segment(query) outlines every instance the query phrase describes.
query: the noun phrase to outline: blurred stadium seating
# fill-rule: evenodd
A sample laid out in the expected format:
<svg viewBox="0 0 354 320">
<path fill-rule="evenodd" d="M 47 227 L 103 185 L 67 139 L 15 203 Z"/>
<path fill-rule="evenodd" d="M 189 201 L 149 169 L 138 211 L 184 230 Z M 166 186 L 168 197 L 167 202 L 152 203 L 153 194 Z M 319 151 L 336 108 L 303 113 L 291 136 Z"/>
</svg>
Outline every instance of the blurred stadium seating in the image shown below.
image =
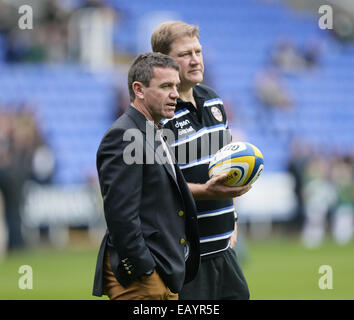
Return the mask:
<svg viewBox="0 0 354 320">
<path fill-rule="evenodd" d="M 261 148 L 264 153 L 267 171 L 281 171 L 286 169 L 288 158 L 288 148 L 291 138 L 295 136 L 309 142 L 316 151 L 331 144 L 336 146 L 339 153 L 353 152 L 354 116 L 352 86 L 354 75 L 353 44 L 342 45 L 336 42 L 329 33 L 318 28 L 317 17 L 308 13 L 300 13 L 279 2 L 268 4 L 256 0 L 234 2 L 225 0 L 218 1 L 204 0 L 202 11 L 198 2 L 181 0 L 177 7 L 172 3 L 155 0 L 151 1 L 120 1 L 118 9 L 126 15 L 116 26 L 115 43 L 117 49 L 129 51 L 132 55 L 136 55 L 139 21 L 150 12 L 162 10 L 175 12 L 179 18 L 199 25 L 205 52 L 207 68 L 211 83 L 221 97 L 227 97 L 235 116 L 233 125 L 246 134 L 247 139 Z M 0 67 L 0 103 L 5 104 L 26 101 L 35 106 L 35 111 L 56 157 L 57 165 L 54 181 L 60 184 L 82 183 L 86 177 L 83 171 L 92 172 L 95 166 L 95 153 L 100 138 L 111 121 L 115 97 L 114 87 L 116 79 L 112 73 L 95 74 L 76 65 L 9 65 L 2 63 Z M 256 74 L 270 62 L 270 53 L 276 42 L 283 38 L 291 39 L 298 47 L 303 47 L 314 38 L 325 47 L 315 71 L 293 75 L 282 75 L 282 79 L 294 98 L 294 107 L 290 110 L 273 110 L 270 124 L 260 121 L 263 105 L 254 97 L 253 84 Z M 0 36 L 0 61 L 4 54 L 5 40 Z M 113 8 L 118 3 L 111 1 Z"/>
<path fill-rule="evenodd" d="M 99 76 L 94 75 L 75 65 L 58 66 L 42 65 L 2 65 L 0 75 L 1 88 L 0 93 L 0 100 L 4 106 L 24 102 L 29 103 L 32 107 L 40 124 L 42 130 L 48 141 L 49 145 L 54 151 L 57 164 L 57 170 L 54 177 L 54 182 L 61 184 L 72 184 L 84 182 L 87 176 L 94 168 L 96 150 L 100 140 L 112 119 L 112 106 L 114 98 L 113 79 L 108 75 Z"/>
<path fill-rule="evenodd" d="M 113 121 L 117 113 L 117 106 L 122 109 L 126 106 L 118 97 L 118 91 L 126 90 L 126 70 L 132 58 L 144 48 L 149 51 L 151 30 L 164 19 L 180 19 L 199 26 L 206 67 L 205 82 L 213 87 L 222 98 L 229 114 L 229 125 L 233 130 L 235 139 L 244 139 L 256 145 L 262 150 L 265 160 L 264 174 L 285 173 L 292 156 L 291 147 L 293 141 L 300 141 L 309 148 L 310 154 L 324 156 L 354 156 L 354 96 L 353 92 L 354 70 L 354 42 L 340 43 L 329 30 L 321 30 L 318 25 L 319 13 L 294 10 L 286 1 L 236 0 L 204 0 L 202 4 L 198 1 L 181 0 L 177 3 L 155 0 L 114 1 L 110 0 L 104 2 L 116 12 L 118 17 L 114 26 L 114 41 L 116 68 L 94 70 L 70 58 L 59 61 L 46 60 L 35 63 L 8 62 L 6 53 L 9 43 L 5 35 L 0 32 L 0 104 L 2 111 L 24 104 L 31 107 L 40 125 L 40 129 L 53 152 L 56 162 L 53 184 L 60 187 L 85 184 L 96 176 L 95 165 L 96 150 L 105 131 Z M 285 108 L 275 105 L 266 105 L 257 95 L 255 84 L 258 76 L 270 70 L 274 72 L 289 95 L 291 103 Z M 275 56 L 280 45 L 290 43 L 303 60 L 311 48 L 317 50 L 313 67 L 302 67 L 292 71 L 281 69 L 275 62 Z M 86 1 L 73 1 L 73 10 L 79 8 Z M 289 218 L 290 208 L 284 217 Z M 245 211 L 251 207 L 245 204 Z"/>
</svg>

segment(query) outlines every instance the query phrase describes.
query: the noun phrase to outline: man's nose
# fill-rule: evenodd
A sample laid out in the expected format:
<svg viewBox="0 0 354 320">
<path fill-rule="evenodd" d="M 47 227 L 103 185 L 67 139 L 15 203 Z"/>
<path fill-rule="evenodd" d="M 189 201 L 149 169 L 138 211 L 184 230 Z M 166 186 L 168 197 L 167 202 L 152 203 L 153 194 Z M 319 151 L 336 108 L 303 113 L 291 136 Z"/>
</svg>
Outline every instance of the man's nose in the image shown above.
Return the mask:
<svg viewBox="0 0 354 320">
<path fill-rule="evenodd" d="M 194 51 L 191 56 L 191 64 L 199 64 L 200 62 L 200 56 L 198 56 Z"/>
<path fill-rule="evenodd" d="M 174 87 L 170 94 L 170 97 L 174 99 L 177 99 L 179 97 L 179 93 L 178 92 L 177 87 Z"/>
</svg>

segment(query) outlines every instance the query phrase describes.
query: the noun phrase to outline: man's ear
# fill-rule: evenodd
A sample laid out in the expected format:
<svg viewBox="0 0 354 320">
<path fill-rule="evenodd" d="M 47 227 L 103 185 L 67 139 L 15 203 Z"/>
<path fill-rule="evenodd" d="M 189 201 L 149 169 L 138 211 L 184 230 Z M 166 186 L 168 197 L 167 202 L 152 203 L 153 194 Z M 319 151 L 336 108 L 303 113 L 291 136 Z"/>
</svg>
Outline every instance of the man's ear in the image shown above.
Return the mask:
<svg viewBox="0 0 354 320">
<path fill-rule="evenodd" d="M 134 83 L 133 81 L 132 87 L 136 97 L 140 99 L 144 99 L 144 91 L 145 87 L 141 82 L 137 81 L 135 81 Z"/>
</svg>

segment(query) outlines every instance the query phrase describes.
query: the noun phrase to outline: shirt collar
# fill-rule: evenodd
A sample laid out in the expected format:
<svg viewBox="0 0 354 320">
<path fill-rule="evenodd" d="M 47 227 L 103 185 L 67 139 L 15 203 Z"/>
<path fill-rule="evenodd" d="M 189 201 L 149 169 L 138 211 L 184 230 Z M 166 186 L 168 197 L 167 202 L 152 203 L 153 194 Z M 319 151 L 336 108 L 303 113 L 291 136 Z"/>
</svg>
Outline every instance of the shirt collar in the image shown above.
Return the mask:
<svg viewBox="0 0 354 320">
<path fill-rule="evenodd" d="M 200 108 L 204 106 L 205 97 L 203 97 L 196 89 L 196 85 L 193 89 L 193 96 L 196 102 L 197 106 L 197 108 Z M 195 109 L 193 105 L 189 102 L 183 101 L 182 99 L 178 98 L 177 100 L 177 104 L 176 109 L 181 110 L 179 109 L 187 108 L 191 108 Z"/>
</svg>

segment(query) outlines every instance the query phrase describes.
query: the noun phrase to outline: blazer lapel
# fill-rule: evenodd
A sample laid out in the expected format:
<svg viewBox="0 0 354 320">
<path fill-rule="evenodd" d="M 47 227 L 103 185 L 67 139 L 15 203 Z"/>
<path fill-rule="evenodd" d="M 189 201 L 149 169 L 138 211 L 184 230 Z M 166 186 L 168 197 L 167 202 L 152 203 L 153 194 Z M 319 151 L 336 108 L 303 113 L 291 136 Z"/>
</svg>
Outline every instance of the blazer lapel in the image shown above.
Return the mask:
<svg viewBox="0 0 354 320">
<path fill-rule="evenodd" d="M 155 140 L 155 149 L 154 147 L 156 159 L 157 163 L 162 164 L 168 173 L 173 179 L 177 185 L 178 187 L 178 185 L 175 173 L 173 171 L 172 167 L 173 165 L 175 169 L 175 164 L 173 163 L 168 163 L 168 159 L 167 157 L 163 157 L 162 153 L 165 152 L 166 152 L 163 147 L 161 141 L 157 140 L 156 142 Z M 175 162 L 175 160 L 172 153 L 171 152 L 166 142 L 165 145 L 167 148 L 167 150 L 170 154 L 172 161 Z"/>
<path fill-rule="evenodd" d="M 151 132 L 149 126 L 148 121 L 143 114 L 130 105 L 125 112 L 135 123 L 138 129 L 144 133 L 145 137 L 146 144 L 149 144 L 153 150 L 154 154 L 154 163 L 162 164 L 162 165 L 173 180 L 179 189 L 178 182 L 171 166 L 172 165 L 176 168 L 175 164 L 170 164 L 166 161 L 166 157 L 163 157 L 161 153 L 164 150 L 160 139 L 156 139 L 156 130 L 152 125 Z M 166 145 L 173 161 L 175 161 L 173 154 L 167 143 L 164 145 Z"/>
</svg>

